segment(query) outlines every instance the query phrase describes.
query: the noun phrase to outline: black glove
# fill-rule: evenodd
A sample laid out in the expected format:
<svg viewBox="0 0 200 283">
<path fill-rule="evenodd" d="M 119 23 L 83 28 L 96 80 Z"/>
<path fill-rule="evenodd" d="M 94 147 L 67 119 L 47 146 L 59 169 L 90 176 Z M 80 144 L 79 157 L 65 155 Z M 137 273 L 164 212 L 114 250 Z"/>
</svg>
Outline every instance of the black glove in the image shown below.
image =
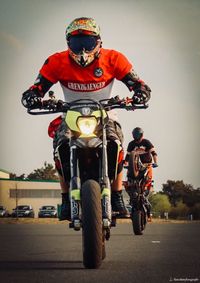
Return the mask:
<svg viewBox="0 0 200 283">
<path fill-rule="evenodd" d="M 39 97 L 33 90 L 29 90 L 23 93 L 21 101 L 23 106 L 29 109 L 33 109 L 40 108 L 42 105 L 41 97 Z"/>
<path fill-rule="evenodd" d="M 156 163 L 152 163 L 152 167 L 155 168 L 159 167 L 158 166 L 158 164 Z"/>
<path fill-rule="evenodd" d="M 134 92 L 134 94 L 132 98 L 133 98 L 133 104 L 144 104 L 148 102 L 151 96 L 151 89 L 146 85 L 141 85 L 140 87 L 135 89 Z"/>
</svg>

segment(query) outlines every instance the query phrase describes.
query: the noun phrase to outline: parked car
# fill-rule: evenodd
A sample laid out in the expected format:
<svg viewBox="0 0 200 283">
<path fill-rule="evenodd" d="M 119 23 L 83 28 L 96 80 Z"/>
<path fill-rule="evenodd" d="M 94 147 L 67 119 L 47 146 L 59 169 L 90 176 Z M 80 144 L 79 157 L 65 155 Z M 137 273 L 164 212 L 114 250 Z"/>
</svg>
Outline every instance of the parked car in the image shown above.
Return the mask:
<svg viewBox="0 0 200 283">
<path fill-rule="evenodd" d="M 8 217 L 9 215 L 9 214 L 5 207 L 4 206 L 0 206 L 0 217 Z"/>
<path fill-rule="evenodd" d="M 56 218 L 57 216 L 57 210 L 55 206 L 49 205 L 44 205 L 46 206 L 42 206 L 39 210 L 38 215 L 39 218 L 46 217 L 51 217 Z"/>
<path fill-rule="evenodd" d="M 13 210 L 13 211 L 11 215 L 13 217 L 27 217 L 34 218 L 34 211 L 31 205 L 19 205 L 14 209 Z"/>
</svg>

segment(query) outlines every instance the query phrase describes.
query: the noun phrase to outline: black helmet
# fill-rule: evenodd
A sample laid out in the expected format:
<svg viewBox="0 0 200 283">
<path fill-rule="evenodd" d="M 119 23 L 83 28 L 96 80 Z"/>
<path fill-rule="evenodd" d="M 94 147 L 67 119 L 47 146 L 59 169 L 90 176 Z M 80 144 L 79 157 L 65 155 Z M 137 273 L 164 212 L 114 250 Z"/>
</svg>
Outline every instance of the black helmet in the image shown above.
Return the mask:
<svg viewBox="0 0 200 283">
<path fill-rule="evenodd" d="M 144 133 L 145 132 L 141 129 L 143 128 L 137 127 L 133 129 L 132 134 L 133 138 L 137 141 L 139 141 L 142 137 Z"/>
</svg>

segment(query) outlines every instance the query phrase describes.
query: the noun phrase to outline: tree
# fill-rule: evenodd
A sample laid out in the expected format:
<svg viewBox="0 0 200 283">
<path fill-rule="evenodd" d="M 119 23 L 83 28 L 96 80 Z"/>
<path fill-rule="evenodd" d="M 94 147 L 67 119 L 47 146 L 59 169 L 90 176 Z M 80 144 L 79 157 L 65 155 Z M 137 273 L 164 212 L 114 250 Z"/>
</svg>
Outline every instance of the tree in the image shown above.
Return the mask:
<svg viewBox="0 0 200 283">
<path fill-rule="evenodd" d="M 174 218 L 187 218 L 189 214 L 189 210 L 188 206 L 181 201 L 179 201 L 176 206 L 177 207 L 172 207 L 169 214 L 169 217 Z"/>
<path fill-rule="evenodd" d="M 176 181 L 168 180 L 166 184 L 163 184 L 163 188 L 162 189 L 165 195 L 166 194 L 169 198 L 169 200 L 172 205 L 172 206 L 176 207 L 178 202 L 182 201 L 185 203 L 187 203 L 188 201 L 188 204 L 193 205 L 194 203 L 193 204 L 194 198 L 192 202 L 191 200 L 191 196 L 194 191 L 195 191 L 192 185 L 184 184 L 185 183 L 181 180 Z M 190 201 L 189 201 L 189 197 L 190 197 Z"/>
<path fill-rule="evenodd" d="M 26 178 L 24 173 L 18 176 L 16 176 L 18 175 L 14 173 L 10 173 L 10 179 L 24 179 L 22 180 L 26 179 Z"/>
<path fill-rule="evenodd" d="M 200 219 L 200 202 L 198 203 L 196 203 L 191 209 L 190 207 L 189 214 L 191 214 L 193 215 L 193 217 L 194 220 Z"/>
<path fill-rule="evenodd" d="M 198 189 L 194 189 L 194 190 L 187 193 L 183 194 L 182 198 L 183 202 L 184 203 L 189 207 L 191 208 L 192 207 L 199 203 L 200 205 L 200 190 Z"/>
<path fill-rule="evenodd" d="M 59 179 L 56 170 L 52 164 L 48 163 L 45 160 L 44 165 L 44 167 L 37 169 L 33 170 L 35 171 L 31 173 L 27 176 L 28 179 L 33 180 L 57 180 Z"/>
<path fill-rule="evenodd" d="M 149 200 L 152 206 L 152 211 L 158 213 L 160 214 L 158 215 L 162 215 L 166 212 L 169 212 L 171 207 L 171 205 L 168 198 L 165 194 L 161 193 L 157 193 L 151 196 L 150 196 Z"/>
</svg>

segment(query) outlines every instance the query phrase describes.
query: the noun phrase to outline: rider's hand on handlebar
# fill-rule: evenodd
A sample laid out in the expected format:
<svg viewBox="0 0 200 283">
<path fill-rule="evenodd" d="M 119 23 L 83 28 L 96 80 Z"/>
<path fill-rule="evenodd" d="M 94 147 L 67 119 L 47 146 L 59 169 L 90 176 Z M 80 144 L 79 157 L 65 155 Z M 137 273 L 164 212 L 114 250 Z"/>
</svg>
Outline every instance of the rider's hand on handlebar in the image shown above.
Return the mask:
<svg viewBox="0 0 200 283">
<path fill-rule="evenodd" d="M 144 104 L 148 102 L 150 98 L 150 94 L 151 90 L 147 85 L 141 85 L 140 87 L 134 90 L 134 94 L 132 98 L 133 100 L 133 104 Z"/>
<path fill-rule="evenodd" d="M 158 164 L 156 163 L 152 163 L 152 167 L 155 168 L 159 167 L 158 166 Z"/>
<path fill-rule="evenodd" d="M 57 110 L 61 109 L 63 107 L 63 103 L 64 103 L 62 100 L 58 100 L 57 103 Z M 65 103 L 65 104 L 66 104 L 67 103 Z"/>
<path fill-rule="evenodd" d="M 38 97 L 34 91 L 30 90 L 29 90 L 24 93 L 23 93 L 21 101 L 24 107 L 25 107 L 29 109 L 33 109 L 40 108 L 42 105 L 41 97 Z"/>
<path fill-rule="evenodd" d="M 120 100 L 119 96 L 114 96 L 116 97 L 113 97 L 109 99 L 109 103 L 113 104 L 116 103 L 120 102 Z"/>
</svg>

